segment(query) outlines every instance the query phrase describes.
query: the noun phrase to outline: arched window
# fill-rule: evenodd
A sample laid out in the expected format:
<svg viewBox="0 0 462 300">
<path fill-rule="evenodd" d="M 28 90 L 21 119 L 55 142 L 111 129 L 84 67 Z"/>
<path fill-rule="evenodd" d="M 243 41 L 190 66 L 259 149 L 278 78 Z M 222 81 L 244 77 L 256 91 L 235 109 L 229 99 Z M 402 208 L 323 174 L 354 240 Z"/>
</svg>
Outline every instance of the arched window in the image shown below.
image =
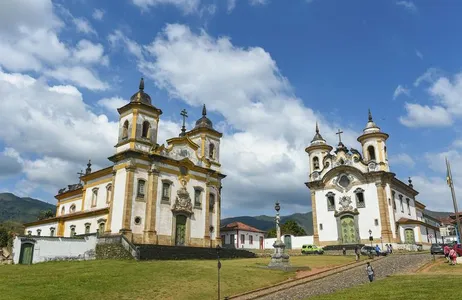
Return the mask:
<svg viewBox="0 0 462 300">
<path fill-rule="evenodd" d="M 214 159 L 215 159 L 215 145 L 212 143 L 210 143 L 209 146 L 209 158 Z"/>
<path fill-rule="evenodd" d="M 94 207 L 97 205 L 98 189 L 99 188 L 96 188 L 92 190 L 92 199 L 91 206 Z"/>
<path fill-rule="evenodd" d="M 148 121 L 144 121 L 142 125 L 142 137 L 145 138 L 149 138 L 150 134 L 150 123 Z"/>
<path fill-rule="evenodd" d="M 126 120 L 123 125 L 122 132 L 122 139 L 126 139 L 128 138 L 128 134 L 129 124 L 128 120 Z"/>
<path fill-rule="evenodd" d="M 99 234 L 104 234 L 105 228 L 105 223 L 103 222 L 102 221 L 99 225 Z"/>
<path fill-rule="evenodd" d="M 37 229 L 37 236 L 40 236 L 41 234 L 41 229 Z"/>
<path fill-rule="evenodd" d="M 368 147 L 367 150 L 369 158 L 369 160 L 376 160 L 375 151 L 374 145 L 373 147 L 372 145 Z"/>
<path fill-rule="evenodd" d="M 70 237 L 74 237 L 76 235 L 75 226 L 76 225 L 71 225 L 70 228 Z"/>
<path fill-rule="evenodd" d="M 316 155 L 314 158 L 313 156 L 313 166 L 314 170 L 318 170 L 319 168 L 319 159 Z"/>
<path fill-rule="evenodd" d="M 59 214 L 64 215 L 65 213 L 65 206 L 62 206 L 61 211 L 61 213 Z"/>
<path fill-rule="evenodd" d="M 199 187 L 195 187 L 194 190 L 195 190 L 194 199 L 194 207 L 199 208 L 201 207 L 202 199 L 202 188 Z"/>
<path fill-rule="evenodd" d="M 145 192 L 145 180 L 141 179 L 139 179 L 138 182 L 137 197 L 139 197 L 144 198 Z"/>
<path fill-rule="evenodd" d="M 71 212 L 69 213 L 75 213 L 76 209 L 76 208 L 75 204 L 72 204 L 69 211 Z"/>
<path fill-rule="evenodd" d="M 112 184 L 108 184 L 106 187 L 106 202 L 108 205 L 111 201 L 112 195 Z"/>
<path fill-rule="evenodd" d="M 89 223 L 85 223 L 85 234 L 89 234 L 90 232 L 90 228 L 91 224 Z"/>
<path fill-rule="evenodd" d="M 55 229 L 56 228 L 52 227 L 50 229 L 50 237 L 53 237 L 55 234 Z"/>
</svg>

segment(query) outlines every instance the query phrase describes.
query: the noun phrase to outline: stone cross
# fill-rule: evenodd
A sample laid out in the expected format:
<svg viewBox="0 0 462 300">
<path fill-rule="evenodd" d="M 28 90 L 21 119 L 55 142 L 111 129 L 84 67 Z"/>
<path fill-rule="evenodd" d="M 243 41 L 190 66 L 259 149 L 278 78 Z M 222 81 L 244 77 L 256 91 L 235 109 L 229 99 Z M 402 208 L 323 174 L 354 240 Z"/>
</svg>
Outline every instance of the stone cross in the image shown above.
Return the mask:
<svg viewBox="0 0 462 300">
<path fill-rule="evenodd" d="M 341 135 L 343 132 L 343 130 L 342 132 L 339 128 L 337 133 L 336 133 L 339 137 L 339 143 L 342 143 L 341 139 Z"/>
<path fill-rule="evenodd" d="M 82 170 L 79 172 L 76 173 L 79 175 L 79 183 L 80 185 L 81 181 L 80 177 L 86 174 L 82 172 L 84 171 Z"/>
<path fill-rule="evenodd" d="M 186 131 L 185 124 L 187 116 L 188 117 L 186 109 L 183 109 L 180 114 L 183 118 L 183 122 L 182 129 L 181 128 L 182 134 L 181 132 L 180 136 L 184 136 Z"/>
</svg>

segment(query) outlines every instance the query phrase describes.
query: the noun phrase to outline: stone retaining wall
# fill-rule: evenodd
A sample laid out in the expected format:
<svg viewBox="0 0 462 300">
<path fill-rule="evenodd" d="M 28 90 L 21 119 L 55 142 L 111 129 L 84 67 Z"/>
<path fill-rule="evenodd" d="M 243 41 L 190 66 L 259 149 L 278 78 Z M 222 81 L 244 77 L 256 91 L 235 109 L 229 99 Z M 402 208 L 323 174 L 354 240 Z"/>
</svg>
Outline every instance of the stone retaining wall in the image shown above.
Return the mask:
<svg viewBox="0 0 462 300">
<path fill-rule="evenodd" d="M 96 247 L 96 259 L 133 259 L 132 255 L 120 244 L 97 244 Z"/>
<path fill-rule="evenodd" d="M 146 245 L 136 245 L 139 252 L 139 260 L 175 260 L 198 259 L 217 259 L 217 250 L 214 248 L 192 247 L 174 246 Z M 256 254 L 245 250 L 222 248 L 219 253 L 220 258 L 252 258 L 257 257 Z"/>
</svg>

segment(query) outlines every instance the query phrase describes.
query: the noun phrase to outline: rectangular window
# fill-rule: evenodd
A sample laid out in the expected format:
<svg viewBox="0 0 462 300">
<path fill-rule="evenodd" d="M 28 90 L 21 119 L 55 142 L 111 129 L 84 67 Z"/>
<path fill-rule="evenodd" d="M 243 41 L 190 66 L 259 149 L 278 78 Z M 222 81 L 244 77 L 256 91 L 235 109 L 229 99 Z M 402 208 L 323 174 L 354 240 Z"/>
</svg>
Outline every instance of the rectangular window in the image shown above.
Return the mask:
<svg viewBox="0 0 462 300">
<path fill-rule="evenodd" d="M 138 191 L 137 196 L 140 197 L 144 197 L 145 193 L 145 181 L 143 180 L 138 180 Z"/>
<path fill-rule="evenodd" d="M 364 194 L 361 192 L 357 193 L 356 192 L 357 208 L 364 208 L 365 206 Z"/>
<path fill-rule="evenodd" d="M 221 235 L 221 238 L 222 244 L 226 244 L 226 242 L 225 235 Z"/>
<path fill-rule="evenodd" d="M 212 212 L 213 212 L 215 204 L 215 195 L 212 193 L 210 193 L 209 196 L 209 211 Z"/>
<path fill-rule="evenodd" d="M 335 211 L 335 197 L 333 193 L 329 193 L 327 196 L 328 211 Z"/>
<path fill-rule="evenodd" d="M 379 225 L 379 221 L 380 220 L 376 219 L 373 221 L 375 222 L 375 226 L 378 226 Z"/>
<path fill-rule="evenodd" d="M 243 245 L 245 242 L 245 236 L 246 235 L 242 234 L 240 236 L 240 243 Z"/>
<path fill-rule="evenodd" d="M 410 204 L 410 199 L 408 198 L 406 198 L 407 207 L 408 213 L 408 215 L 411 215 Z"/>
<path fill-rule="evenodd" d="M 323 230 L 323 224 L 321 222 L 319 225 L 320 230 Z"/>
<path fill-rule="evenodd" d="M 400 195 L 399 194 L 400 204 L 401 212 L 404 213 L 403 199 L 401 198 L 404 196 Z"/>
<path fill-rule="evenodd" d="M 197 207 L 201 207 L 201 192 L 203 192 L 199 189 L 195 189 L 194 202 L 194 206 Z"/>
<path fill-rule="evenodd" d="M 165 182 L 164 182 L 162 186 L 162 200 L 165 201 L 169 202 L 170 200 L 170 184 Z"/>
<path fill-rule="evenodd" d="M 232 234 L 230 236 L 230 243 L 231 245 L 235 245 L 235 236 L 236 235 Z"/>
<path fill-rule="evenodd" d="M 253 237 L 251 234 L 249 237 L 249 244 L 251 244 L 252 246 L 253 242 Z"/>
</svg>

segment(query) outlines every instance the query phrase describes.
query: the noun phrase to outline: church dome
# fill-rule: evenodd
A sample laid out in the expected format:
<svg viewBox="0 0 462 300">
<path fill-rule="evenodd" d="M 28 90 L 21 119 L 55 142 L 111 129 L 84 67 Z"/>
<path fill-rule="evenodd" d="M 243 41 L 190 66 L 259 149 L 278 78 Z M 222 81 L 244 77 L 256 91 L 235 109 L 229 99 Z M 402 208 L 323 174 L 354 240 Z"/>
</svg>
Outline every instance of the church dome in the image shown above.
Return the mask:
<svg viewBox="0 0 462 300">
<path fill-rule="evenodd" d="M 316 131 L 315 135 L 312 140 L 311 143 L 312 144 L 321 144 L 319 143 L 325 144 L 326 142 L 323 138 L 319 132 L 318 122 L 317 124 L 316 122 Z"/>
<path fill-rule="evenodd" d="M 211 120 L 207 118 L 206 113 L 206 107 L 204 103 L 202 111 L 202 117 L 196 121 L 195 128 L 206 128 L 213 129 L 213 124 Z"/>
<path fill-rule="evenodd" d="M 144 92 L 144 80 L 145 79 L 141 78 L 139 87 L 139 91 L 134 94 L 130 99 L 130 102 L 138 102 L 143 103 L 149 105 L 151 105 L 151 98 L 148 94 Z"/>
<path fill-rule="evenodd" d="M 380 128 L 376 125 L 372 118 L 372 115 L 370 110 L 369 109 L 368 116 L 368 121 L 365 128 L 364 128 L 363 132 L 366 133 L 371 133 L 380 132 Z"/>
</svg>

